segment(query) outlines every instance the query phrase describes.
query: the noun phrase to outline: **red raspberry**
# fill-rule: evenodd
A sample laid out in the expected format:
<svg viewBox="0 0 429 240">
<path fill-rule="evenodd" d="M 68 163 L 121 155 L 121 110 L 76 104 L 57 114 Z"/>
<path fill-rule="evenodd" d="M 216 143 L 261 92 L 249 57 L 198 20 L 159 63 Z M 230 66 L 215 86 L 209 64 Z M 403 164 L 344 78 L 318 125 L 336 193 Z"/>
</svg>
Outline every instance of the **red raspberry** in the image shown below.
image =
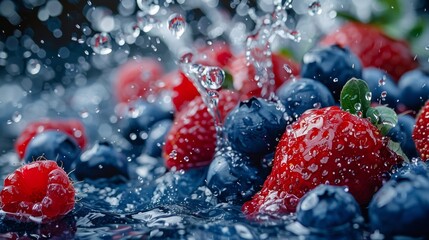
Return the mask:
<svg viewBox="0 0 429 240">
<path fill-rule="evenodd" d="M 153 59 L 149 58 L 143 58 L 135 60 L 131 60 L 119 67 L 117 74 L 117 78 L 115 83 L 115 87 L 116 95 L 119 101 L 126 103 L 136 100 L 140 98 L 145 98 L 152 94 L 156 94 L 153 90 L 157 84 L 157 80 L 162 76 L 163 72 L 161 64 L 157 61 Z"/>
<path fill-rule="evenodd" d="M 321 109 L 307 111 L 285 132 L 276 149 L 272 172 L 266 180 L 261 191 L 254 195 L 252 199 L 244 204 L 242 209 L 246 214 L 265 213 L 285 213 L 295 211 L 298 201 L 303 195 L 321 184 L 328 184 L 340 186 L 347 186 L 350 192 L 361 205 L 367 205 L 374 194 L 382 184 L 382 174 L 390 170 L 393 165 L 399 162 L 400 158 L 387 147 L 388 139 L 383 137 L 376 128 L 367 119 L 363 119 L 342 110 L 338 107 L 329 107 Z"/>
<path fill-rule="evenodd" d="M 78 120 L 73 119 L 67 120 L 58 120 L 47 119 L 43 120 L 29 123 L 23 131 L 18 138 L 15 143 L 15 150 L 21 160 L 24 157 L 27 146 L 32 139 L 38 134 L 45 131 L 50 130 L 55 130 L 63 132 L 69 135 L 74 138 L 82 150 L 85 148 L 87 140 L 85 134 L 85 129 L 82 123 Z"/>
<path fill-rule="evenodd" d="M 189 169 L 187 168 L 206 166 L 211 162 L 215 152 L 216 142 L 216 134 L 213 117 L 209 113 L 201 97 L 197 97 L 179 112 L 176 116 L 174 124 L 167 136 L 165 145 L 163 151 L 163 155 L 166 160 L 166 166 L 169 168 L 176 167 L 176 169 Z M 230 91 L 220 91 L 220 96 L 219 107 L 222 118 L 238 104 L 238 95 Z"/>
<path fill-rule="evenodd" d="M 255 78 L 255 68 L 251 65 L 247 66 L 247 61 L 245 55 L 241 55 L 230 61 L 228 68 L 229 72 L 232 74 L 234 87 L 240 94 L 245 96 L 244 99 L 247 99 L 253 96 L 260 97 L 261 92 L 261 88 L 257 87 L 257 81 L 253 78 Z M 273 53 L 272 58 L 273 70 L 275 82 L 275 90 L 279 87 L 285 82 L 289 80 L 294 76 L 298 76 L 300 71 L 299 64 L 294 61 L 279 54 Z"/>
<path fill-rule="evenodd" d="M 347 47 L 360 58 L 364 67 L 376 67 L 385 71 L 398 81 L 403 74 L 418 67 L 418 64 L 414 57 L 410 48 L 405 41 L 393 39 L 384 34 L 382 30 L 375 26 L 356 22 L 351 22 L 344 25 L 337 30 L 326 36 L 320 43 L 323 45 L 327 45 L 338 44 Z"/>
<path fill-rule="evenodd" d="M 73 209 L 75 202 L 75 190 L 68 176 L 63 169 L 59 167 L 55 161 L 46 160 L 42 161 L 36 161 L 21 167 L 7 177 L 4 182 L 4 186 L 0 194 L 0 205 L 3 210 L 11 216 L 22 221 L 29 221 L 30 217 L 41 218 L 42 222 L 48 222 L 56 219 L 61 216 L 65 215 Z"/>
<path fill-rule="evenodd" d="M 418 150 L 423 161 L 427 161 L 429 158 L 429 102 L 428 100 L 420 111 L 416 119 L 416 123 L 413 132 L 412 136 L 415 142 L 417 150 Z"/>
</svg>

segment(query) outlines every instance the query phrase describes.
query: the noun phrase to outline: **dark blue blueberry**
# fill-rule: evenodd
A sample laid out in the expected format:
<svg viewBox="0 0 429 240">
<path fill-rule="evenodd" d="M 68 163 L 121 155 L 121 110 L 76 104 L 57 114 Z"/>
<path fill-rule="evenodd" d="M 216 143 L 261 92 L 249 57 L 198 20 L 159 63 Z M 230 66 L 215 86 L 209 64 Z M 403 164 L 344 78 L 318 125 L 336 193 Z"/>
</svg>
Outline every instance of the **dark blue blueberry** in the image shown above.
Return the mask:
<svg viewBox="0 0 429 240">
<path fill-rule="evenodd" d="M 388 136 L 394 141 L 400 143 L 401 148 L 408 158 L 413 158 L 418 157 L 418 153 L 413 139 L 412 137 L 412 133 L 415 125 L 415 119 L 412 117 L 408 115 L 400 115 L 398 118 L 398 122 L 395 127 L 391 129 L 388 133 Z"/>
<path fill-rule="evenodd" d="M 401 101 L 409 108 L 415 111 L 419 110 L 429 98 L 429 75 L 418 69 L 407 72 L 403 75 L 399 81 L 398 86 L 401 93 Z"/>
<path fill-rule="evenodd" d="M 166 137 L 173 123 L 173 121 L 169 119 L 165 119 L 167 120 L 162 120 L 154 124 L 151 129 L 147 138 L 143 152 L 153 157 L 159 157 L 161 156 L 163 145 L 164 147 Z"/>
<path fill-rule="evenodd" d="M 297 220 L 303 225 L 315 231 L 329 233 L 333 231 L 337 231 L 341 232 L 353 229 L 353 225 L 363 223 L 363 218 L 358 204 L 352 195 L 345 191 L 345 188 L 336 186 L 326 185 L 319 185 L 319 186 L 306 194 L 300 201 L 297 210 Z"/>
<path fill-rule="evenodd" d="M 256 192 L 260 190 L 265 179 L 262 176 L 259 169 L 253 165 L 249 157 L 244 156 L 240 153 L 229 148 L 222 150 L 216 154 L 212 162 L 209 167 L 206 180 L 207 186 L 217 198 L 220 202 L 228 202 L 236 204 L 240 204 L 250 199 Z"/>
<path fill-rule="evenodd" d="M 362 78 L 362 66 L 358 57 L 347 48 L 343 48 L 338 45 L 330 45 L 332 46 L 313 49 L 304 55 L 301 71 L 301 77 L 313 79 L 322 82 L 332 93 L 336 101 L 339 101 L 341 89 L 349 79 L 353 77 L 358 78 Z"/>
<path fill-rule="evenodd" d="M 89 179 L 112 178 L 119 181 L 123 182 L 129 179 L 128 164 L 126 157 L 115 148 L 114 146 L 107 142 L 99 142 L 94 145 L 91 149 L 89 149 L 82 154 L 80 160 L 75 161 L 74 169 L 75 167 L 74 175 L 78 180 Z"/>
<path fill-rule="evenodd" d="M 429 221 L 429 179 L 425 176 L 414 174 L 405 174 L 393 180 L 388 181 L 374 196 L 369 206 L 369 219 L 373 230 L 378 230 L 386 236 L 402 235 L 409 236 L 429 236 L 429 229 L 427 225 Z"/>
<path fill-rule="evenodd" d="M 362 74 L 363 80 L 367 83 L 370 90 L 372 94 L 372 101 L 383 105 L 387 104 L 391 108 L 396 108 L 397 105 L 401 98 L 401 95 L 399 90 L 395 83 L 390 76 L 386 72 L 379 69 L 371 67 L 372 68 L 365 68 Z"/>
<path fill-rule="evenodd" d="M 391 179 L 395 180 L 399 178 L 401 176 L 409 174 L 425 176 L 429 179 L 429 167 L 427 163 L 422 161 L 420 158 L 414 158 L 409 162 L 405 162 L 400 165 L 396 166 L 392 171 Z"/>
<path fill-rule="evenodd" d="M 144 144 L 150 130 L 153 124 L 161 120 L 166 119 L 173 119 L 173 112 L 170 103 L 166 102 L 162 100 L 157 100 L 153 103 L 142 100 L 139 100 L 134 102 L 130 103 L 126 112 L 122 118 L 119 122 L 119 127 L 121 132 L 124 137 L 134 145 L 140 145 Z"/>
<path fill-rule="evenodd" d="M 70 172 L 72 163 L 78 159 L 81 153 L 81 149 L 73 138 L 66 134 L 62 132 L 58 131 L 46 131 L 36 135 L 33 140 L 31 140 L 26 149 L 24 159 L 26 163 L 41 159 L 54 160 L 58 163 L 58 165 L 63 167 L 66 172 Z"/>
<path fill-rule="evenodd" d="M 251 99 L 241 102 L 238 107 L 229 113 L 225 122 L 225 129 L 229 140 L 233 149 L 245 154 L 251 155 L 255 154 L 260 156 L 272 152 L 275 148 L 279 140 L 286 128 L 286 121 L 283 116 L 284 114 L 275 103 L 269 102 L 263 99 L 251 97 Z"/>
<path fill-rule="evenodd" d="M 331 93 L 327 87 L 321 83 L 315 80 L 302 78 L 296 81 L 290 81 L 285 83 L 278 89 L 277 94 L 279 99 L 284 106 L 286 112 L 288 116 L 288 124 L 295 121 L 302 113 L 309 109 L 323 107 L 333 106 L 335 103 L 334 99 Z"/>
</svg>

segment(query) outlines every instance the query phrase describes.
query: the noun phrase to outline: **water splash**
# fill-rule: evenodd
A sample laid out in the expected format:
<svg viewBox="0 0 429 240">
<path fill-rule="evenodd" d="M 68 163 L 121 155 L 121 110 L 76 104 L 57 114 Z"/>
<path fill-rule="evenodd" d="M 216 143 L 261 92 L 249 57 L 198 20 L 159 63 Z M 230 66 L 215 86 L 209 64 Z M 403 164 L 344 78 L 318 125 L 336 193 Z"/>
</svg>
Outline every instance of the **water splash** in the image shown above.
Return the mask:
<svg viewBox="0 0 429 240">
<path fill-rule="evenodd" d="M 94 35 L 91 39 L 91 46 L 94 52 L 101 55 L 106 55 L 112 52 L 112 48 L 111 39 L 108 33 L 102 32 L 103 33 L 98 33 Z"/>
<path fill-rule="evenodd" d="M 171 33 L 177 38 L 180 38 L 183 34 L 185 31 L 186 27 L 186 23 L 185 19 L 182 15 L 178 14 L 172 14 L 168 19 L 168 28 Z"/>
<path fill-rule="evenodd" d="M 261 95 L 263 98 L 267 98 L 271 100 L 275 99 L 274 89 L 275 85 L 274 75 L 272 69 L 272 62 L 271 55 L 272 57 L 271 45 L 276 37 L 278 36 L 284 39 L 289 39 L 298 42 L 302 39 L 298 31 L 289 29 L 285 24 L 288 18 L 286 9 L 290 4 L 291 1 L 286 1 L 282 6 L 281 1 L 275 1 L 275 10 L 270 14 L 259 17 L 253 12 L 249 12 L 249 15 L 255 20 L 257 25 L 253 33 L 248 36 L 246 44 L 246 58 L 248 65 L 252 64 L 255 69 L 255 80 L 261 89 Z"/>
</svg>

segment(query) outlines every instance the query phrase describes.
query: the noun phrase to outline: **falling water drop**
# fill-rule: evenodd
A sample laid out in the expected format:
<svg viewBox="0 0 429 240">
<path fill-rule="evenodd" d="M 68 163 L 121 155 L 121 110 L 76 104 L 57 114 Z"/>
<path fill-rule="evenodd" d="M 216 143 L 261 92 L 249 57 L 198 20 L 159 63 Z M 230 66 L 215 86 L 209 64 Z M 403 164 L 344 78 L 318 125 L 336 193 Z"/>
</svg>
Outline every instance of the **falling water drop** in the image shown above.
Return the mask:
<svg viewBox="0 0 429 240">
<path fill-rule="evenodd" d="M 98 54 L 104 55 L 108 54 L 112 52 L 111 38 L 110 37 L 107 33 L 103 32 L 101 33 L 95 34 L 91 39 L 91 46 L 94 52 Z"/>
<path fill-rule="evenodd" d="M 35 59 L 30 59 L 27 63 L 26 69 L 28 73 L 32 74 L 33 75 L 34 75 L 38 74 L 41 68 L 41 65 L 39 60 Z"/>
<path fill-rule="evenodd" d="M 179 14 L 172 14 L 168 19 L 168 28 L 171 33 L 177 38 L 180 38 L 183 34 L 185 31 L 186 26 L 186 22 L 183 16 Z"/>
<path fill-rule="evenodd" d="M 225 74 L 223 70 L 221 68 L 217 67 L 205 67 L 202 72 L 200 81 L 204 88 L 214 90 L 221 88 L 225 78 Z"/>
<path fill-rule="evenodd" d="M 322 13 L 322 9 L 321 6 L 320 1 L 315 1 L 310 4 L 309 3 L 308 10 L 308 14 L 311 16 L 313 16 L 317 14 L 318 15 Z"/>
</svg>

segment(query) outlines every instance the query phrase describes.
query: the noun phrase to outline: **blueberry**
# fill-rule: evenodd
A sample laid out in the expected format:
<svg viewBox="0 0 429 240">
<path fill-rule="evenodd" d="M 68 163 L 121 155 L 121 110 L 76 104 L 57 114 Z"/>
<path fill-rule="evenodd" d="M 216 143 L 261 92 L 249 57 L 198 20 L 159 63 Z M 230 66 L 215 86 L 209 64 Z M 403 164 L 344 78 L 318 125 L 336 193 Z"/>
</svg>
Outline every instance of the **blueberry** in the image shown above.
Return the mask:
<svg viewBox="0 0 429 240">
<path fill-rule="evenodd" d="M 369 206 L 369 219 L 373 230 L 378 230 L 386 236 L 404 235 L 407 236 L 429 236 L 429 230 L 427 224 L 429 221 L 429 179 L 424 176 L 416 174 L 405 174 L 393 180 L 388 181 L 374 196 Z"/>
<path fill-rule="evenodd" d="M 284 106 L 286 112 L 288 116 L 288 123 L 294 122 L 302 113 L 309 109 L 320 107 L 321 108 L 331 106 L 335 104 L 334 98 L 328 88 L 321 83 L 315 80 L 302 78 L 296 81 L 290 81 L 285 83 L 278 89 L 277 94 L 279 99 Z"/>
<path fill-rule="evenodd" d="M 385 72 L 377 68 L 370 67 L 364 69 L 362 74 L 363 80 L 367 83 L 370 90 L 372 94 L 372 101 L 383 105 L 387 104 L 391 108 L 396 108 L 397 105 L 401 98 L 401 95 L 399 90 L 395 83 L 392 79 L 392 77 Z"/>
<path fill-rule="evenodd" d="M 126 139 L 134 145 L 143 145 L 153 124 L 161 120 L 166 119 L 173 119 L 173 112 L 170 104 L 162 100 L 157 100 L 153 103 L 142 100 L 137 100 L 137 101 L 130 103 L 127 110 L 122 118 L 119 122 L 119 127 L 122 134 Z"/>
<path fill-rule="evenodd" d="M 408 115 L 400 115 L 398 118 L 398 122 L 395 127 L 391 129 L 388 133 L 388 136 L 394 141 L 400 143 L 401 148 L 408 158 L 413 158 L 418 157 L 418 153 L 413 139 L 412 137 L 412 133 L 415 125 L 415 119 L 412 117 Z"/>
<path fill-rule="evenodd" d="M 273 151 L 278 143 L 279 139 L 286 129 L 286 121 L 283 116 L 285 114 L 273 103 L 260 98 L 253 98 L 242 102 L 233 111 L 229 113 L 225 122 L 225 129 L 232 148 L 242 153 L 251 155 L 255 154 L 260 155 L 264 155 Z"/>
<path fill-rule="evenodd" d="M 358 78 L 362 78 L 362 66 L 358 57 L 347 48 L 344 48 L 338 45 L 330 45 L 332 46 L 317 48 L 312 50 L 305 54 L 303 58 L 303 62 L 301 70 L 301 76 L 304 78 L 310 78 L 322 82 L 333 94 L 335 100 L 339 101 L 341 89 L 349 79 L 353 77 Z"/>
<path fill-rule="evenodd" d="M 250 199 L 256 192 L 260 190 L 265 179 L 261 177 L 260 170 L 252 164 L 251 160 L 247 157 L 238 152 L 228 148 L 217 153 L 209 167 L 206 180 L 208 188 L 212 191 L 219 201 L 240 204 Z"/>
<path fill-rule="evenodd" d="M 75 161 L 74 169 L 75 167 L 74 175 L 78 180 L 89 179 L 112 178 L 119 181 L 124 182 L 129 179 L 128 164 L 126 157 L 115 148 L 114 146 L 107 142 L 97 142 L 92 148 L 87 150 L 81 155 L 80 160 Z"/>
<path fill-rule="evenodd" d="M 303 225 L 313 230 L 321 232 L 342 231 L 352 230 L 355 223 L 359 224 L 363 222 L 363 218 L 358 204 L 351 194 L 345 191 L 345 188 L 336 186 L 326 185 L 320 185 L 303 196 L 299 203 L 297 210 L 297 220 Z"/>
<path fill-rule="evenodd" d="M 428 164 L 424 162 L 419 158 L 414 158 L 409 162 L 405 162 L 393 168 L 392 172 L 391 179 L 395 180 L 404 175 L 411 174 L 415 175 L 419 175 L 427 177 L 429 180 L 429 168 Z"/>
<path fill-rule="evenodd" d="M 401 99 L 404 104 L 409 108 L 415 111 L 419 110 L 429 98 L 429 74 L 423 72 L 422 70 L 417 69 L 408 72 L 403 75 L 400 79 L 398 85 L 399 89 L 401 93 Z"/>
<path fill-rule="evenodd" d="M 166 137 L 173 123 L 173 121 L 169 119 L 165 119 L 158 122 L 153 125 L 149 133 L 143 152 L 153 157 L 160 157 L 162 153 L 162 149 L 165 142 Z"/>
<path fill-rule="evenodd" d="M 57 161 L 58 165 L 63 167 L 66 172 L 68 172 L 71 170 L 71 166 L 74 161 L 78 159 L 81 153 L 81 149 L 73 138 L 66 134 L 62 132 L 58 131 L 46 131 L 36 135 L 36 136 L 31 140 L 26 149 L 24 159 L 27 164 L 35 160 L 44 159 Z"/>
</svg>

